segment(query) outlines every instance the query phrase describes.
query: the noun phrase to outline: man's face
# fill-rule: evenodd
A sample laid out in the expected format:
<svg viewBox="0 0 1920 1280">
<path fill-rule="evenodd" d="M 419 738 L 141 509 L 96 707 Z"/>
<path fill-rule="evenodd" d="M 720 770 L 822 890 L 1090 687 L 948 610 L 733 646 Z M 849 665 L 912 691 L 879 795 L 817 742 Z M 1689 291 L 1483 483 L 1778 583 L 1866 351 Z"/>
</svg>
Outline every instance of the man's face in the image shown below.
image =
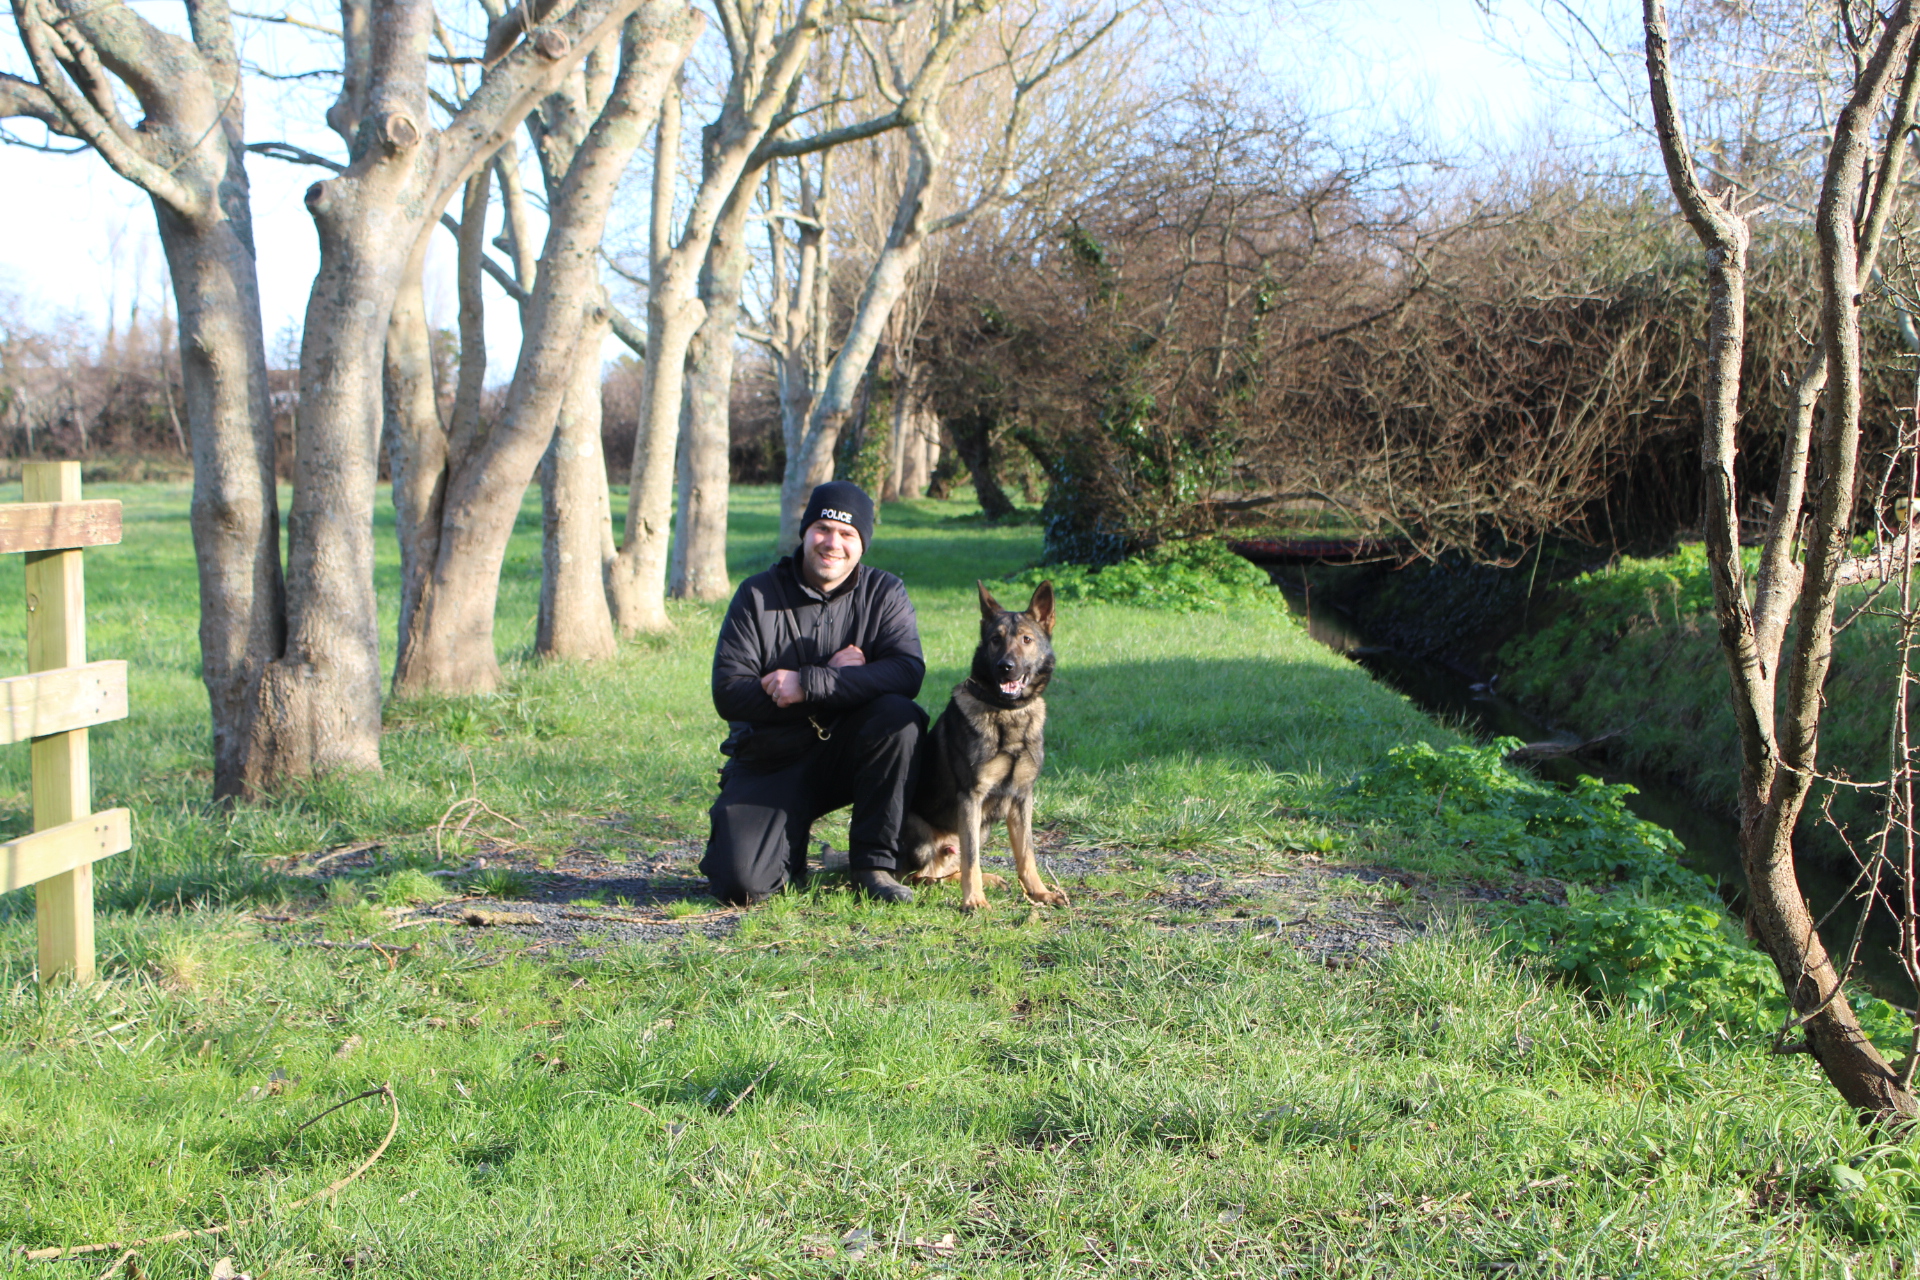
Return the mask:
<svg viewBox="0 0 1920 1280">
<path fill-rule="evenodd" d="M 802 537 L 802 568 L 807 581 L 817 590 L 828 592 L 838 587 L 853 571 L 861 559 L 864 547 L 858 531 L 851 524 L 830 520 L 818 520 L 808 526 Z"/>
</svg>

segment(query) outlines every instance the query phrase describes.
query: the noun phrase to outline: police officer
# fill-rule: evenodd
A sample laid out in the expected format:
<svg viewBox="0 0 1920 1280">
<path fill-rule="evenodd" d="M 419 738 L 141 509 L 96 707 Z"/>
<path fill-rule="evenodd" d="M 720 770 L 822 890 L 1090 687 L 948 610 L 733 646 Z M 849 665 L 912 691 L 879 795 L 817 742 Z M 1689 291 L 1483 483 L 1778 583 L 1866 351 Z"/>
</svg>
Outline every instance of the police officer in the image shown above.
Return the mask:
<svg viewBox="0 0 1920 1280">
<path fill-rule="evenodd" d="M 713 668 L 714 706 L 729 725 L 720 795 L 710 810 L 710 838 L 701 865 L 717 898 L 736 905 L 760 902 L 789 884 L 804 885 L 809 831 L 815 818 L 851 803 L 850 858 L 853 881 L 872 898 L 909 903 L 914 895 L 892 875 L 927 718 L 914 699 L 926 673 L 914 612 L 900 578 L 861 563 L 873 533 L 873 502 L 858 486 L 838 480 L 818 486 L 809 497 L 797 551 L 739 586 L 719 633 Z"/>
</svg>

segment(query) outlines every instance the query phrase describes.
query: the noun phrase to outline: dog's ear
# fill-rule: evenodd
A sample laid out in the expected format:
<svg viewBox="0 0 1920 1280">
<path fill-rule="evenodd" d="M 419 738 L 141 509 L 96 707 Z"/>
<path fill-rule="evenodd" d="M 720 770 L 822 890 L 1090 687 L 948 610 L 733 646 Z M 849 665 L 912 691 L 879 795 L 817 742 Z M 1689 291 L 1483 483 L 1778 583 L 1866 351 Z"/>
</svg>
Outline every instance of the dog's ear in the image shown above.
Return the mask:
<svg viewBox="0 0 1920 1280">
<path fill-rule="evenodd" d="M 1033 594 L 1026 611 L 1050 638 L 1055 620 L 1054 599 L 1050 579 L 1038 585 Z"/>
<path fill-rule="evenodd" d="M 976 580 L 983 618 L 990 621 L 1006 612 L 991 593 L 985 586 L 983 581 Z"/>
</svg>

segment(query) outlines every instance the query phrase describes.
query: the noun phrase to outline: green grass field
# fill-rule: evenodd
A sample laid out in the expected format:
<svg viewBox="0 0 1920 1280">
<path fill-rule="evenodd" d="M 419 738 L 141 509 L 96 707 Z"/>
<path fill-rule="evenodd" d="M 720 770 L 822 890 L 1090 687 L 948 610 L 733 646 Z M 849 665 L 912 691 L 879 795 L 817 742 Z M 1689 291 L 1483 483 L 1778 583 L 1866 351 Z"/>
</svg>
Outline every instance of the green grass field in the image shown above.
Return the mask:
<svg viewBox="0 0 1920 1280">
<path fill-rule="evenodd" d="M 1347 970 L 1309 964 L 1271 929 L 1172 928 L 1121 910 L 1039 913 L 1000 895 L 996 911 L 963 918 L 946 890 L 888 911 L 824 885 L 753 912 L 728 939 L 628 946 L 588 961 L 481 953 L 436 931 L 405 956 L 299 948 L 265 940 L 258 913 L 313 910 L 363 928 L 399 877 L 435 867 L 431 829 L 453 800 L 472 794 L 523 827 L 521 845 L 681 849 L 702 834 L 721 734 L 706 692 L 717 606 L 675 606 L 676 632 L 590 669 L 531 663 L 538 523 L 530 507 L 505 566 L 499 636 L 509 678 L 499 695 L 391 706 L 381 779 L 340 779 L 231 815 L 210 809 L 184 489 L 95 486 L 127 503 L 127 542 L 88 556 L 92 655 L 132 661 L 134 716 L 94 735 L 98 802 L 135 809 L 136 850 L 100 867 L 102 983 L 41 993 L 34 985 L 31 893 L 0 896 L 0 1268 L 94 1277 L 115 1254 L 32 1264 L 17 1250 L 137 1237 L 259 1215 L 229 1236 L 140 1249 L 145 1276 L 205 1276 L 220 1256 L 255 1276 L 1386 1276 L 1892 1276 L 1920 1267 L 1920 1230 L 1909 1220 L 1878 1241 L 1813 1190 L 1825 1168 L 1869 1144 L 1806 1062 L 1592 1003 L 1502 959 L 1469 916 L 1443 908 L 1420 940 Z M 1096 605 L 1062 614 L 1039 820 L 1061 847 L 1123 847 L 1137 855 L 1120 887 L 1144 897 L 1182 866 L 1265 868 L 1319 854 L 1446 873 L 1472 870 L 1465 854 L 1326 818 L 1324 792 L 1401 741 L 1453 739 L 1271 609 L 1186 615 Z M 905 576 L 920 612 L 934 710 L 963 671 L 977 616 L 972 583 L 1030 563 L 1038 531 L 953 522 L 959 503 L 888 507 L 871 560 Z M 318 900 L 311 882 L 268 870 L 269 856 L 379 839 L 386 863 Z M 350 1172 L 388 1131 L 387 1102 L 369 1098 L 299 1130 L 333 1102 L 391 1081 L 401 1117 L 393 1147 L 334 1203 L 278 1212 Z M 771 560 L 772 494 L 737 495 L 732 561 L 741 576 Z M 26 829 L 26 752 L 0 752 L 0 819 Z M 0 636 L 0 667 L 23 668 L 21 613 Z"/>
</svg>

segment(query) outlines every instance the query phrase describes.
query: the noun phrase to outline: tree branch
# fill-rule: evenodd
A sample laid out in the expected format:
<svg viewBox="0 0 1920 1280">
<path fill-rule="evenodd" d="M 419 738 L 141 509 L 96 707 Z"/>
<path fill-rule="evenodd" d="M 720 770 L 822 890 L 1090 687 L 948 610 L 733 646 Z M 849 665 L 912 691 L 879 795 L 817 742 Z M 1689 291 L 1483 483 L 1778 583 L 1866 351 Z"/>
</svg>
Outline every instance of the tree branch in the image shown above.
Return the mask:
<svg viewBox="0 0 1920 1280">
<path fill-rule="evenodd" d="M 0 73 L 0 118 L 21 118 L 37 120 L 52 132 L 75 138 L 82 136 L 53 97 L 37 84 L 6 73 Z"/>
<path fill-rule="evenodd" d="M 618 338 L 643 361 L 646 357 L 647 343 L 645 326 L 636 322 L 623 311 L 609 302 L 608 309 L 613 331 Z"/>
<path fill-rule="evenodd" d="M 40 80 L 40 85 L 73 126 L 73 135 L 89 143 L 116 172 L 189 219 L 196 219 L 204 212 L 205 202 L 192 189 L 129 143 L 106 117 L 69 81 L 60 53 L 73 53 L 73 45 L 85 46 L 77 30 L 69 40 L 53 30 L 40 13 L 40 0 L 24 0 L 19 9 L 19 30 Z M 133 22 L 143 21 L 128 13 Z"/>
<path fill-rule="evenodd" d="M 267 141 L 245 145 L 245 150 L 286 162 L 304 164 L 325 168 L 337 174 L 345 172 L 347 166 L 283 141 Z"/>
<path fill-rule="evenodd" d="M 441 133 L 435 186 L 448 192 L 510 139 L 512 130 L 585 53 L 613 34 L 638 5 L 641 0 L 580 0 L 549 25 L 543 25 L 515 45 L 490 67 L 484 79 Z M 492 25 L 488 50 L 494 49 L 496 32 L 521 33 L 529 16 L 548 11 L 556 0 L 535 0 L 535 9 L 518 6 Z"/>
<path fill-rule="evenodd" d="M 254 21 L 291 26 L 314 31 L 337 38 L 342 37 L 342 31 L 338 28 L 315 23 L 294 17 L 287 13 L 276 15 L 260 14 L 233 10 L 231 17 Z"/>
</svg>

